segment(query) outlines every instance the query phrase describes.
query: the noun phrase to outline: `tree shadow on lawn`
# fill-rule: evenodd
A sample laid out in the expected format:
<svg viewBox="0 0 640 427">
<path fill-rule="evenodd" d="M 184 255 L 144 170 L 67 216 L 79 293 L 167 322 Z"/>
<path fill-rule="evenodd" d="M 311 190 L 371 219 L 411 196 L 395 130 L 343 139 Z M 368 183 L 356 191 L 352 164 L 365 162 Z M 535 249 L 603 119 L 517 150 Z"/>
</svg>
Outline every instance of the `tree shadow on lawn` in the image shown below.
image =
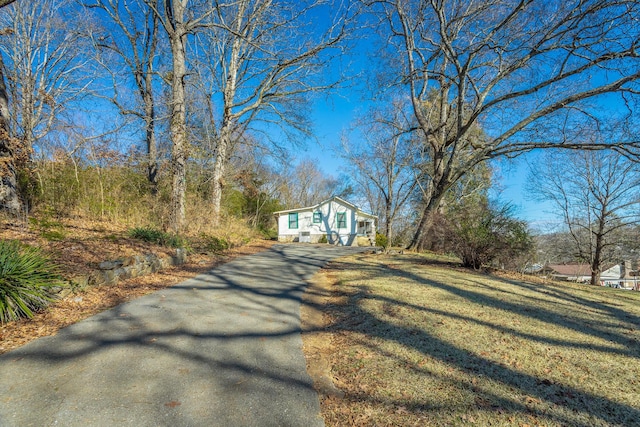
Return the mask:
<svg viewBox="0 0 640 427">
<path fill-rule="evenodd" d="M 573 317 L 565 311 L 552 311 L 539 306 L 533 307 L 529 304 L 523 303 L 518 303 L 490 296 L 473 290 L 475 286 L 480 286 L 507 294 L 511 294 L 504 290 L 493 288 L 478 280 L 469 282 L 474 287 L 464 288 L 459 286 L 453 286 L 440 281 L 430 280 L 403 270 L 395 269 L 394 273 L 411 281 L 423 285 L 443 290 L 476 304 L 514 313 L 536 320 L 572 330 L 584 334 L 620 345 L 623 349 L 611 347 L 594 346 L 577 344 L 571 341 L 548 340 L 543 337 L 537 337 L 537 341 L 570 347 L 577 346 L 587 349 L 598 350 L 635 357 L 640 356 L 640 342 L 630 338 L 623 333 L 613 332 Z M 555 289 L 550 290 L 548 286 L 538 286 L 491 276 L 490 280 L 526 289 L 532 292 L 548 296 L 556 296 L 559 300 L 568 302 L 574 305 L 583 305 L 602 312 L 617 320 L 608 323 L 616 326 L 623 325 L 620 329 L 625 329 L 624 324 L 636 328 L 640 328 L 640 318 L 623 310 L 590 300 L 573 296 L 569 293 Z M 546 304 L 554 303 L 547 298 L 540 297 L 540 301 Z M 470 318 L 466 320 L 479 322 L 478 319 Z M 414 306 L 418 310 L 424 308 Z M 499 324 L 493 326 L 499 328 Z"/>
<path fill-rule="evenodd" d="M 612 320 L 607 322 L 603 321 L 595 322 L 582 318 L 575 317 L 570 311 L 562 312 L 563 307 L 559 307 L 559 311 L 554 311 L 530 304 L 510 302 L 498 298 L 494 298 L 466 289 L 439 284 L 432 284 L 431 286 L 439 287 L 475 303 L 498 309 L 505 310 L 525 316 L 535 320 L 565 328 L 606 341 L 617 344 L 622 348 L 551 339 L 544 337 L 529 336 L 529 339 L 550 344 L 594 350 L 634 357 L 640 355 L 640 346 L 638 342 L 623 333 L 631 328 L 636 328 L 640 327 L 636 316 L 630 315 L 623 315 L 623 310 L 618 310 L 614 315 L 599 303 L 600 317 L 604 314 L 610 316 Z M 547 305 L 556 304 L 548 299 L 538 298 L 539 302 Z M 573 306 L 581 303 L 576 301 Z"/>
<path fill-rule="evenodd" d="M 359 290 L 342 294 L 347 300 L 343 309 L 351 311 L 332 326 L 332 331 L 348 331 L 397 343 L 475 376 L 497 382 L 514 390 L 514 394 L 531 396 L 556 408 L 550 411 L 526 405 L 513 399 L 506 399 L 477 386 L 477 392 L 490 401 L 492 407 L 550 418 L 562 425 L 580 425 L 584 423 L 569 416 L 568 411 L 588 417 L 592 417 L 600 423 L 616 425 L 638 425 L 640 418 L 640 409 L 560 383 L 525 373 L 470 352 L 423 330 L 406 327 L 380 319 L 361 307 L 362 300 L 373 299 L 393 307 L 404 307 L 419 311 L 463 320 L 526 339 L 555 346 L 570 347 L 637 358 L 640 353 L 640 343 L 620 333 L 611 332 L 541 307 L 534 307 L 494 297 L 466 288 L 450 285 L 441 281 L 432 280 L 399 268 L 392 268 L 394 276 L 406 279 L 413 283 L 446 291 L 474 304 L 512 312 L 539 321 L 585 334 L 617 344 L 617 347 L 576 342 L 524 333 L 505 326 L 458 314 L 416 305 L 395 299 L 374 294 L 363 285 L 353 284 Z M 637 327 L 637 317 L 620 310 L 559 291 L 557 296 L 575 304 L 585 303 L 594 309 L 604 310 L 618 320 L 632 323 Z M 349 265 L 343 262 L 340 268 L 346 270 L 351 268 L 363 271 L 368 278 L 374 279 L 389 272 L 386 267 L 370 263 Z M 356 392 L 347 398 L 386 404 L 407 405 L 407 401 L 377 402 L 375 398 L 365 393 Z M 527 287 L 528 291 L 541 292 L 537 287 L 492 277 L 491 280 Z M 418 401 L 408 404 L 415 410 L 434 410 L 433 406 Z M 460 383 L 460 387 L 469 388 L 469 384 Z M 389 353 L 388 357 L 400 357 Z"/>
<path fill-rule="evenodd" d="M 599 312 L 606 314 L 619 322 L 628 322 L 640 328 L 640 316 L 634 315 L 626 311 L 619 308 L 623 304 L 601 300 L 600 302 L 578 296 L 576 293 L 570 293 L 564 290 L 560 284 L 548 285 L 536 285 L 523 281 L 517 281 L 502 278 L 496 279 L 505 283 L 557 298 L 564 301 L 574 304 L 578 304 Z M 594 288 L 602 291 L 614 293 L 606 297 L 614 297 L 619 300 L 623 299 L 631 301 L 636 304 L 640 304 L 640 294 L 629 291 L 625 291 L 602 288 Z M 567 283 L 572 286 L 584 286 L 590 289 L 595 289 L 590 285 L 580 285 Z"/>
</svg>

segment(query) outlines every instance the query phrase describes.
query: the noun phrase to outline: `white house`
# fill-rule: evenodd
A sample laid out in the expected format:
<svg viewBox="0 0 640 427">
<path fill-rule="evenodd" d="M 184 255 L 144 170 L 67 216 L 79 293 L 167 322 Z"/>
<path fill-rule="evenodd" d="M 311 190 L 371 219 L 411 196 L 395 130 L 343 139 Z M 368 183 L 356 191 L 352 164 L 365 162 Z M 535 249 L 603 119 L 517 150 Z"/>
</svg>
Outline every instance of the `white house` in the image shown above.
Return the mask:
<svg viewBox="0 0 640 427">
<path fill-rule="evenodd" d="M 616 288 L 640 290 L 638 279 L 638 269 L 633 270 L 631 261 L 626 260 L 602 272 L 600 277 L 601 285 L 604 286 Z"/>
<path fill-rule="evenodd" d="M 546 265 L 544 271 L 548 273 L 553 278 L 557 280 L 563 280 L 577 282 L 589 282 L 591 279 L 591 269 L 588 264 L 580 263 L 571 263 L 567 264 L 550 264 Z"/>
<path fill-rule="evenodd" d="M 612 266 L 602 271 L 600 275 L 600 285 L 610 287 L 630 289 L 638 289 L 639 287 L 637 275 L 637 271 L 631 269 L 631 261 L 626 261 Z M 551 275 L 554 279 L 588 283 L 591 279 L 591 267 L 587 264 L 560 264 L 552 265 L 550 264 L 545 267 L 544 271 Z"/>
<path fill-rule="evenodd" d="M 351 246 L 371 246 L 375 245 L 376 226 L 377 216 L 361 211 L 357 206 L 356 206 L 336 196 L 313 206 L 274 212 L 278 225 L 278 241 L 285 242 L 301 242 L 316 243 L 324 240 L 325 235 L 327 243 Z"/>
</svg>

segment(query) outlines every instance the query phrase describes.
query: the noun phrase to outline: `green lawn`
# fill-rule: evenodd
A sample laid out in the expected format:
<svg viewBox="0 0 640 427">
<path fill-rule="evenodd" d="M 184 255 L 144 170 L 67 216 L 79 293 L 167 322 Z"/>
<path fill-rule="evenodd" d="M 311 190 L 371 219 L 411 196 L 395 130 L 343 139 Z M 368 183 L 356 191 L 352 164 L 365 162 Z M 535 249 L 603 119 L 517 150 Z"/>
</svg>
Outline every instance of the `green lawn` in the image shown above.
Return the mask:
<svg viewBox="0 0 640 427">
<path fill-rule="evenodd" d="M 536 284 L 456 269 L 427 256 L 409 255 L 360 255 L 332 263 L 326 273 L 335 283 L 332 288 L 335 298 L 329 309 L 334 321 L 330 329 L 335 347 L 331 356 L 332 372 L 337 386 L 345 392 L 344 398 L 328 397 L 323 399 L 323 413 L 327 425 L 450 425 L 559 426 L 640 425 L 640 293 L 566 283 Z"/>
</svg>

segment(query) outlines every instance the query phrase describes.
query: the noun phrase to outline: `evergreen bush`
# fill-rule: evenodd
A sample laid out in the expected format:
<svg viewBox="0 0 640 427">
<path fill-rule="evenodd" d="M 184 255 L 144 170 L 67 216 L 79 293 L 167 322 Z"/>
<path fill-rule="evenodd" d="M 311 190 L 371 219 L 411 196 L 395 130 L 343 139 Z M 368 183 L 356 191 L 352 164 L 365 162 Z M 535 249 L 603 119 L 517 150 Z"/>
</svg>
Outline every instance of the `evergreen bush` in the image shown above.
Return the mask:
<svg viewBox="0 0 640 427">
<path fill-rule="evenodd" d="M 137 227 L 130 230 L 128 234 L 132 238 L 152 243 L 161 244 L 166 234 L 162 231 L 154 228 L 146 227 Z"/>
<path fill-rule="evenodd" d="M 189 246 L 187 241 L 183 237 L 173 234 L 167 233 L 157 229 L 149 227 L 137 227 L 129 230 L 129 236 L 132 238 L 137 239 L 156 244 L 176 248 L 186 248 Z"/>
<path fill-rule="evenodd" d="M 385 250 L 388 246 L 388 240 L 386 235 L 380 233 L 376 233 L 376 236 L 375 243 L 377 247 L 381 247 Z"/>
<path fill-rule="evenodd" d="M 230 242 L 224 238 L 213 236 L 204 235 L 203 237 L 205 244 L 204 243 L 205 250 L 217 253 L 221 252 L 230 248 L 231 246 Z"/>
</svg>

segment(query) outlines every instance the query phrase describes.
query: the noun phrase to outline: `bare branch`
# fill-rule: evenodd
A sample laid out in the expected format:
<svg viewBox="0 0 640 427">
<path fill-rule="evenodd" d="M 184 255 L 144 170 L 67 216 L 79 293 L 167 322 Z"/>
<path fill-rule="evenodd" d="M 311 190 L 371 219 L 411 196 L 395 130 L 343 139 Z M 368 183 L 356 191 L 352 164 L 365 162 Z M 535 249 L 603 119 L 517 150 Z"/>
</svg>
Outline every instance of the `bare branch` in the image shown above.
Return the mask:
<svg viewBox="0 0 640 427">
<path fill-rule="evenodd" d="M 631 156 L 640 156 L 640 143 L 616 133 L 614 127 L 601 124 L 633 119 L 629 113 L 602 114 L 608 106 L 615 111 L 620 104 L 628 110 L 629 98 L 636 98 L 640 91 L 640 57 L 639 53 L 640 33 L 637 23 L 640 18 L 640 4 L 632 0 L 618 0 L 607 2 L 588 0 L 557 3 L 538 0 L 472 0 L 456 5 L 443 1 L 410 2 L 399 0 L 367 2 L 387 24 L 390 47 L 386 54 L 397 58 L 395 72 L 402 74 L 397 80 L 409 95 L 425 150 L 423 156 L 433 188 L 429 193 L 433 199 L 424 204 L 436 210 L 440 201 L 453 184 L 476 165 L 499 156 L 514 156 L 538 148 L 560 147 L 570 149 L 613 149 Z M 610 133 L 597 143 L 581 138 L 588 123 L 600 133 Z M 419 234 L 425 233 L 432 212 L 424 211 Z M 484 129 L 483 135 L 478 138 L 478 129 Z M 417 247 L 418 234 L 412 245 Z"/>
</svg>

